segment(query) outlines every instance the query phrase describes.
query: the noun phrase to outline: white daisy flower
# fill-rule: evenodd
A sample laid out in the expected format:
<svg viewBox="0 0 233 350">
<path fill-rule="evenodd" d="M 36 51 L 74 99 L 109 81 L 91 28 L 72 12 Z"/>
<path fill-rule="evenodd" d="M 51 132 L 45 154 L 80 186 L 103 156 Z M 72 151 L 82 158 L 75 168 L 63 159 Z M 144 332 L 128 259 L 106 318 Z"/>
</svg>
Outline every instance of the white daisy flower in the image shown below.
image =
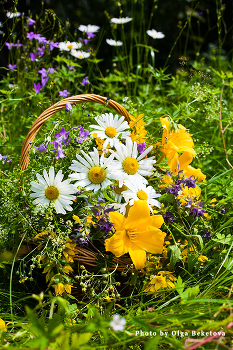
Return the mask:
<svg viewBox="0 0 233 350">
<path fill-rule="evenodd" d="M 98 31 L 100 28 L 99 26 L 93 25 L 80 25 L 78 28 L 80 31 L 85 32 L 93 33 Z"/>
<path fill-rule="evenodd" d="M 8 18 L 12 18 L 21 16 L 21 13 L 19 12 L 7 12 L 6 15 Z"/>
<path fill-rule="evenodd" d="M 87 58 L 91 55 L 90 54 L 89 52 L 86 52 L 78 50 L 79 51 L 75 50 L 71 50 L 70 54 L 71 52 L 71 56 L 72 55 L 77 58 L 82 59 Z"/>
<path fill-rule="evenodd" d="M 111 148 L 112 147 L 119 143 L 119 138 L 118 140 L 119 135 L 122 139 L 126 139 L 130 134 L 129 127 L 128 123 L 123 116 L 119 117 L 118 115 L 113 116 L 113 114 L 111 113 L 105 113 L 107 114 L 102 114 L 102 116 L 97 116 L 95 119 L 98 124 L 99 125 L 90 125 L 90 129 L 91 128 L 95 130 L 91 132 L 92 136 L 94 133 L 98 134 L 96 135 L 102 139 L 106 139 L 103 145 L 103 150 L 104 148 L 105 150 L 109 143 Z"/>
<path fill-rule="evenodd" d="M 32 202 L 35 204 L 41 204 L 44 206 L 53 203 L 56 211 L 58 213 L 66 214 L 66 210 L 71 212 L 73 209 L 70 205 L 75 198 L 77 197 L 73 195 L 77 192 L 77 190 L 74 185 L 70 184 L 70 180 L 66 180 L 62 182 L 63 177 L 62 170 L 59 170 L 55 178 L 54 175 L 54 167 L 50 167 L 48 175 L 47 170 L 43 170 L 44 177 L 37 173 L 36 174 L 37 180 L 38 178 L 39 183 L 34 181 L 31 182 L 31 189 L 34 193 L 29 194 L 31 198 L 37 198 Z"/>
<path fill-rule="evenodd" d="M 162 32 L 158 32 L 154 29 L 150 30 L 147 30 L 147 34 L 153 38 L 154 39 L 161 39 L 165 37 L 165 36 Z"/>
<path fill-rule="evenodd" d="M 132 21 L 132 18 L 127 17 L 125 18 L 112 18 L 110 21 L 110 23 L 119 24 L 124 24 L 129 22 Z"/>
<path fill-rule="evenodd" d="M 132 182 L 136 179 L 140 182 L 147 184 L 149 182 L 143 176 L 149 176 L 153 174 L 153 165 L 155 162 L 154 157 L 150 157 L 145 159 L 142 159 L 152 150 L 153 146 L 148 147 L 142 154 L 138 155 L 137 145 L 136 141 L 133 142 L 130 138 L 126 138 L 126 145 L 120 143 L 115 145 L 116 152 L 112 152 L 118 160 L 113 160 L 114 175 L 112 173 L 112 178 L 119 181 L 119 185 L 120 187 L 124 184 L 124 180 L 128 180 Z"/>
<path fill-rule="evenodd" d="M 111 174 L 110 167 L 112 166 L 112 162 L 114 157 L 114 153 L 107 158 L 105 158 L 103 154 L 99 157 L 98 149 L 94 148 L 93 151 L 88 154 L 86 154 L 82 149 L 81 152 L 84 158 L 77 154 L 76 156 L 79 161 L 73 160 L 73 164 L 68 168 L 76 172 L 68 176 L 73 180 L 76 180 L 75 186 L 80 187 L 84 187 L 88 190 L 94 190 L 94 193 L 101 188 L 105 188 L 112 183 L 111 178 Z"/>
<path fill-rule="evenodd" d="M 58 45 L 58 49 L 59 47 L 60 51 L 70 51 L 76 49 L 80 49 L 82 47 L 82 43 L 74 42 L 66 41 L 68 42 L 60 42 Z"/>
<path fill-rule="evenodd" d="M 161 205 L 159 201 L 155 199 L 161 196 L 161 194 L 157 194 L 155 190 L 154 190 L 152 186 L 147 186 L 137 179 L 136 179 L 132 182 L 126 180 L 124 184 L 128 188 L 127 190 L 122 192 L 122 194 L 126 202 L 131 206 L 133 205 L 135 200 L 146 200 L 149 207 L 152 213 L 153 213 L 152 205 L 153 206 L 159 207 L 160 209 Z"/>
<path fill-rule="evenodd" d="M 125 327 L 126 322 L 125 318 L 121 318 L 119 314 L 115 314 L 114 316 L 113 314 L 113 319 L 110 323 L 110 325 L 113 329 L 115 331 L 123 331 Z"/>
<path fill-rule="evenodd" d="M 112 39 L 106 39 L 106 41 L 109 45 L 114 46 L 122 46 L 123 43 L 120 41 L 116 41 Z"/>
</svg>

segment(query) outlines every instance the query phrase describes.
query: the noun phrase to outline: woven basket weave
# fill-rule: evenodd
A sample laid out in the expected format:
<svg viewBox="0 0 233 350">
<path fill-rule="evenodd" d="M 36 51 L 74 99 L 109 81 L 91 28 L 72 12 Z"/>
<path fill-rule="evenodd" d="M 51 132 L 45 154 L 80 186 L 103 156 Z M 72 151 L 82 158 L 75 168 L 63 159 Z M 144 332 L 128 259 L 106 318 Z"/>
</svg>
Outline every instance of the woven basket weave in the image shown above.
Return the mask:
<svg viewBox="0 0 233 350">
<path fill-rule="evenodd" d="M 67 103 L 74 104 L 84 103 L 89 102 L 98 103 L 103 105 L 112 109 L 119 114 L 125 117 L 125 121 L 130 121 L 129 113 L 127 112 L 125 108 L 118 103 L 110 99 L 98 95 L 92 94 L 83 94 L 74 96 L 64 99 L 53 105 L 44 111 L 36 120 L 33 124 L 26 137 L 23 144 L 22 148 L 20 161 L 19 166 L 21 170 L 25 170 L 28 166 L 29 162 L 29 152 L 31 148 L 33 142 L 38 132 L 45 122 L 56 113 L 65 108 Z M 76 255 L 74 259 L 77 263 L 82 264 L 91 268 L 95 267 L 97 263 L 96 262 L 100 254 L 97 249 L 90 249 L 78 247 L 76 249 Z M 127 265 L 132 264 L 131 258 L 115 258 L 111 261 L 116 265 L 111 268 L 115 269 L 117 265 L 118 272 L 124 270 Z"/>
</svg>

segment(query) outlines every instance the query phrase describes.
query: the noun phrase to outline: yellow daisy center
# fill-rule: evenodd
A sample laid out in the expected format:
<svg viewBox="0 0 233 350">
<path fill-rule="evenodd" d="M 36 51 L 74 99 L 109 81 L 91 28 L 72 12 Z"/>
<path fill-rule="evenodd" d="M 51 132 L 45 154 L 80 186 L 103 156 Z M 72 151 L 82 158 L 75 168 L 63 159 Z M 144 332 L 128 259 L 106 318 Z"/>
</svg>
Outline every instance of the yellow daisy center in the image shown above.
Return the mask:
<svg viewBox="0 0 233 350">
<path fill-rule="evenodd" d="M 113 138 L 116 136 L 117 132 L 115 128 L 110 126 L 111 127 L 107 127 L 105 130 L 105 133 L 108 137 Z"/>
<path fill-rule="evenodd" d="M 82 58 L 84 57 L 80 54 L 79 53 L 78 58 Z"/>
<path fill-rule="evenodd" d="M 45 192 L 45 196 L 50 200 L 56 200 L 59 196 L 59 192 L 57 188 L 53 186 L 49 186 L 49 188 L 48 186 Z"/>
<path fill-rule="evenodd" d="M 98 166 L 91 168 L 88 174 L 89 179 L 92 183 L 96 184 L 100 184 L 101 183 L 105 180 L 106 176 L 106 173 L 104 169 Z"/>
<path fill-rule="evenodd" d="M 71 44 L 67 45 L 67 48 L 71 50 L 73 46 L 74 45 Z"/>
<path fill-rule="evenodd" d="M 116 186 L 114 189 L 114 190 L 117 194 L 121 194 L 122 192 L 127 190 L 127 188 L 123 183 L 122 187 Z"/>
<path fill-rule="evenodd" d="M 141 200 L 147 200 L 148 198 L 148 196 L 146 192 L 142 190 L 138 190 L 140 191 L 137 191 L 137 197 Z"/>
<path fill-rule="evenodd" d="M 125 159 L 122 165 L 125 172 L 130 175 L 134 175 L 138 170 L 139 169 L 139 165 L 138 161 L 135 158 L 129 157 Z"/>
</svg>

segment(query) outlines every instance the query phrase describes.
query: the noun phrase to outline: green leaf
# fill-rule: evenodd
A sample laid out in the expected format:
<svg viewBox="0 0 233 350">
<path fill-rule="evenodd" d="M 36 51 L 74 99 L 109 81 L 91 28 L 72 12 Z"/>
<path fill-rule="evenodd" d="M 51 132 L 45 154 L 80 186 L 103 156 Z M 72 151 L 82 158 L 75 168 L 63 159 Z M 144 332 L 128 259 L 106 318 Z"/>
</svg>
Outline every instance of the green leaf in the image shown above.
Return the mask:
<svg viewBox="0 0 233 350">
<path fill-rule="evenodd" d="M 169 245 L 167 249 L 167 253 L 169 258 L 170 258 L 170 264 L 169 271 L 174 270 L 175 265 L 178 260 L 180 260 L 181 254 L 180 247 L 179 249 L 178 245 Z"/>
<path fill-rule="evenodd" d="M 89 333 L 84 333 L 79 335 L 76 333 L 72 334 L 72 348 L 78 349 L 78 347 L 83 345 L 87 343 L 90 339 L 92 335 L 92 333 L 88 332 Z"/>
<path fill-rule="evenodd" d="M 71 60 L 69 60 L 63 57 L 57 56 L 58 57 L 54 58 L 57 62 L 63 62 L 70 66 L 82 67 L 80 65 Z"/>
<path fill-rule="evenodd" d="M 144 346 L 144 350 L 156 350 L 157 348 L 158 343 L 159 345 L 160 336 L 158 336 L 160 335 L 156 336 L 151 339 L 149 339 L 149 340 L 145 342 Z"/>
<path fill-rule="evenodd" d="M 185 284 L 182 280 L 183 279 L 179 276 L 176 282 L 174 282 L 174 284 L 179 295 L 181 296 L 183 292 Z"/>
</svg>

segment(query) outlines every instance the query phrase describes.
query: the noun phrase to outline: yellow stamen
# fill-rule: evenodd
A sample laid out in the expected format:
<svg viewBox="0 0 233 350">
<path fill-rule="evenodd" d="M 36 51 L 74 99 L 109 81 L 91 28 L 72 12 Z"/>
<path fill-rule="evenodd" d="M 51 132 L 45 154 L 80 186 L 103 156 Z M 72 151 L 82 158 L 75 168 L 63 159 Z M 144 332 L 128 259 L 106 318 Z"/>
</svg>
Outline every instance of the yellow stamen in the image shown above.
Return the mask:
<svg viewBox="0 0 233 350">
<path fill-rule="evenodd" d="M 88 174 L 89 179 L 92 183 L 96 184 L 100 184 L 101 183 L 105 180 L 106 176 L 106 173 L 104 169 L 98 166 L 91 168 Z"/>
<path fill-rule="evenodd" d="M 45 192 L 45 196 L 50 200 L 56 200 L 59 196 L 59 192 L 57 188 L 53 186 L 49 186 L 49 188 L 48 186 Z"/>
<path fill-rule="evenodd" d="M 116 136 L 117 132 L 115 128 L 110 126 L 111 127 L 107 127 L 105 130 L 105 133 L 108 137 L 113 138 Z"/>
<path fill-rule="evenodd" d="M 71 50 L 73 47 L 73 46 L 74 45 L 70 44 L 66 46 L 68 47 L 67 48 Z"/>
<path fill-rule="evenodd" d="M 139 165 L 138 161 L 135 158 L 129 157 L 125 159 L 122 165 L 125 172 L 130 175 L 134 175 L 138 170 L 139 169 Z"/>
<path fill-rule="evenodd" d="M 140 191 L 137 191 L 137 196 L 139 199 L 140 200 L 147 200 L 148 198 L 148 196 L 146 192 L 142 190 L 138 190 Z"/>
</svg>

